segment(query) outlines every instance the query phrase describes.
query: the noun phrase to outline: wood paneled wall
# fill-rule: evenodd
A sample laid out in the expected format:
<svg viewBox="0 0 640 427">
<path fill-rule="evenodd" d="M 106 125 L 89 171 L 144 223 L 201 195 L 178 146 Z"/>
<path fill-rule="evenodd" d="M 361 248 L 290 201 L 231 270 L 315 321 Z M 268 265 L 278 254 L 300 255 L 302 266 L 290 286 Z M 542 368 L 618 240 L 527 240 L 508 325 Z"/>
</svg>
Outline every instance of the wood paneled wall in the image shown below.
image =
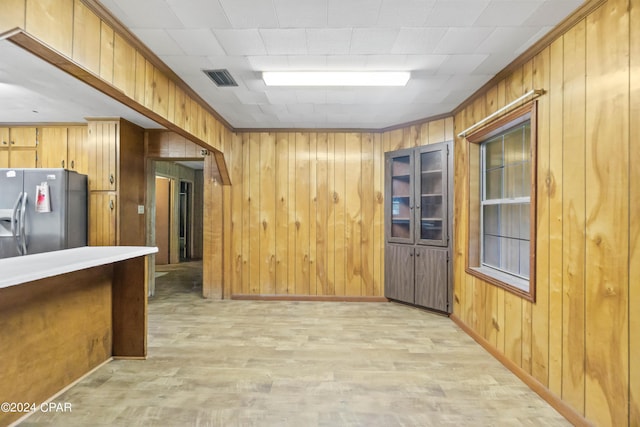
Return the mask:
<svg viewBox="0 0 640 427">
<path fill-rule="evenodd" d="M 384 152 L 453 139 L 453 118 L 448 118 L 383 133 L 339 132 L 308 132 L 238 133 L 226 153 L 233 186 L 226 188 L 224 216 L 225 268 L 225 295 L 276 295 L 358 297 L 379 297 L 383 295 L 383 224 Z"/>
<path fill-rule="evenodd" d="M 531 89 L 544 89 L 548 92 L 538 99 L 537 242 L 536 260 L 537 301 L 533 304 L 465 273 L 467 251 L 468 197 L 466 186 L 469 158 L 468 144 L 457 138 L 455 146 L 455 301 L 454 312 L 465 324 L 587 420 L 601 426 L 640 426 L 640 257 L 638 244 L 640 231 L 640 155 L 638 118 L 640 114 L 640 5 L 635 0 L 609 0 L 528 62 L 477 98 L 455 116 L 456 131 L 461 131 Z"/>
<path fill-rule="evenodd" d="M 221 153 L 223 146 L 224 125 L 193 93 L 189 93 L 175 78 L 156 66 L 155 62 L 129 40 L 127 34 L 122 34 L 94 11 L 102 8 L 92 0 L 58 0 L 54 1 L 26 0 L 3 0 L 0 18 L 0 33 L 19 27 L 27 33 L 11 36 L 11 40 L 64 69 L 79 78 L 174 131 L 208 148 L 219 151 L 216 157 L 223 184 L 229 182 Z"/>
</svg>

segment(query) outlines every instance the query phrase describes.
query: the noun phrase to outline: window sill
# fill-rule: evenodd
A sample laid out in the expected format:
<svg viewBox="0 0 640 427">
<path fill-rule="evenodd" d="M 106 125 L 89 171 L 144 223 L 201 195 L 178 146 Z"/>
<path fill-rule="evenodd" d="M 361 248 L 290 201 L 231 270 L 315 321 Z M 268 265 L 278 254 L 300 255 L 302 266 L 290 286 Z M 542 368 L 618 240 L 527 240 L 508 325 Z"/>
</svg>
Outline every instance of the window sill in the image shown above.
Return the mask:
<svg viewBox="0 0 640 427">
<path fill-rule="evenodd" d="M 533 294 L 530 293 L 531 285 L 530 281 L 523 279 L 483 266 L 481 267 L 467 267 L 465 272 L 483 280 L 532 302 L 535 302 Z"/>
</svg>

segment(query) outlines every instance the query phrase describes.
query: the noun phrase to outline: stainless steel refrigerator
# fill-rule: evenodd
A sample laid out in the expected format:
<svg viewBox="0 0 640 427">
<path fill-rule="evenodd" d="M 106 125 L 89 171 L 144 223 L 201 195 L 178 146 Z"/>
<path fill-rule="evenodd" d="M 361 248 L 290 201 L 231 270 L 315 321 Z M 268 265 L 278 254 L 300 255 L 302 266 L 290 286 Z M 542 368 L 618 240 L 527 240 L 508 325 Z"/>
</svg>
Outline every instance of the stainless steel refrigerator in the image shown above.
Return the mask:
<svg viewBox="0 0 640 427">
<path fill-rule="evenodd" d="M 87 176 L 63 169 L 0 169 L 0 259 L 16 256 L 46 252 L 87 245 Z"/>
</svg>

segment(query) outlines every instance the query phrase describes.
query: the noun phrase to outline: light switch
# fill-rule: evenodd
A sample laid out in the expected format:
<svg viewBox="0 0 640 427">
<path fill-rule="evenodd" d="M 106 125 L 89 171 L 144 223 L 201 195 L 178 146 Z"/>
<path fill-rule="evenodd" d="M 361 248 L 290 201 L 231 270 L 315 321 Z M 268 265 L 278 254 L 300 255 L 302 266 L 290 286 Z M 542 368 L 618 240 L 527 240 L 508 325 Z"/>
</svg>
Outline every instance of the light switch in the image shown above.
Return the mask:
<svg viewBox="0 0 640 427">
<path fill-rule="evenodd" d="M 144 205 L 138 205 L 138 214 L 144 214 L 145 208 L 144 210 Z"/>
</svg>

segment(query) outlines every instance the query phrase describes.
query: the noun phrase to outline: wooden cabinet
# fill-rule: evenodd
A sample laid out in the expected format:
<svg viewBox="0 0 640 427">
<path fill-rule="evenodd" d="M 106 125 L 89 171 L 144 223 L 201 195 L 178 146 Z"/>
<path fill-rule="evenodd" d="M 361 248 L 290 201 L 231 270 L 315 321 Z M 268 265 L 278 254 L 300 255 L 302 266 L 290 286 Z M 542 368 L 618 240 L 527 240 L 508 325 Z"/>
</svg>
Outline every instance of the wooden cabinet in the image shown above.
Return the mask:
<svg viewBox="0 0 640 427">
<path fill-rule="evenodd" d="M 35 168 L 37 163 L 38 129 L 34 127 L 13 127 L 9 128 L 0 128 L 0 167 L 21 168 Z"/>
<path fill-rule="evenodd" d="M 43 168 L 63 168 L 75 171 L 82 174 L 88 174 L 87 161 L 87 126 L 77 126 L 45 127 L 39 128 L 39 143 L 38 167 Z"/>
<path fill-rule="evenodd" d="M 450 312 L 452 307 L 452 293 L 450 255 L 451 230 L 450 221 L 452 198 L 452 176 L 449 172 L 452 167 L 451 141 L 437 144 L 385 153 L 385 296 L 391 299 L 413 304 L 444 312 Z"/>
<path fill-rule="evenodd" d="M 144 211 L 139 211 L 140 207 L 144 208 L 146 184 L 145 180 L 144 129 L 123 119 L 111 119 L 92 119 L 88 121 L 86 166 L 88 171 L 90 199 L 89 214 L 89 245 L 138 245 L 142 246 L 146 244 L 145 217 Z"/>
</svg>

